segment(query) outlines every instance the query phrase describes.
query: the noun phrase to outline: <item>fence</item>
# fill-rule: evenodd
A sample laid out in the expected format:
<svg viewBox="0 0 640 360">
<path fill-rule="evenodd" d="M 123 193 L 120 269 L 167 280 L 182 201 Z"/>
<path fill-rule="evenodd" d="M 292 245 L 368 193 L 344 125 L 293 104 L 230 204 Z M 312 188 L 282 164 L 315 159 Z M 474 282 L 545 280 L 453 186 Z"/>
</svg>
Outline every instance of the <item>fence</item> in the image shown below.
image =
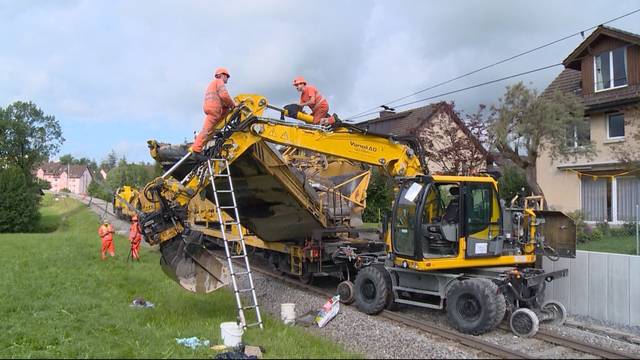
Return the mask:
<svg viewBox="0 0 640 360">
<path fill-rule="evenodd" d="M 576 259 L 563 259 L 553 262 L 545 258 L 542 265 L 546 271 L 550 271 L 569 268 L 569 277 L 553 281 L 547 288 L 547 299 L 554 299 L 563 303 L 570 314 L 579 315 L 585 315 L 597 319 L 624 325 L 640 326 L 640 256 L 584 251 L 577 251 Z"/>
<path fill-rule="evenodd" d="M 578 244 L 578 248 L 582 250 L 602 252 L 607 252 L 634 255 L 640 255 L 640 223 L 639 219 L 640 209 L 639 205 L 633 205 L 634 215 L 625 217 L 625 221 L 609 222 L 599 221 L 601 222 L 587 221 L 585 223 L 585 218 L 588 219 L 588 214 L 577 212 L 569 214 L 576 222 Z M 619 218 L 619 214 L 616 214 L 616 218 Z"/>
</svg>

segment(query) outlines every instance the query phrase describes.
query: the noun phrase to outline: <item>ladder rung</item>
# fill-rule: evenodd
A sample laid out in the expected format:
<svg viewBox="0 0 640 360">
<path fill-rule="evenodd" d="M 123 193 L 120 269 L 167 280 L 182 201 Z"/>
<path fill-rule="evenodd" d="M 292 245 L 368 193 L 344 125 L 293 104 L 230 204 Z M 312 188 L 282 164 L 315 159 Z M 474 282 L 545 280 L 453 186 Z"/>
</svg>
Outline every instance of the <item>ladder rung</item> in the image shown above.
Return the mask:
<svg viewBox="0 0 640 360">
<path fill-rule="evenodd" d="M 257 307 L 256 305 L 251 305 L 253 306 L 247 306 L 241 308 L 244 310 L 253 309 Z"/>
<path fill-rule="evenodd" d="M 244 254 L 240 255 L 234 255 L 230 256 L 230 258 L 235 259 L 244 258 L 247 256 Z"/>
<path fill-rule="evenodd" d="M 213 177 L 230 177 L 230 175 L 228 174 L 214 174 Z"/>
<path fill-rule="evenodd" d="M 234 273 L 230 274 L 233 276 L 238 275 L 246 275 L 252 273 L 249 271 L 244 271 L 242 272 Z"/>
<path fill-rule="evenodd" d="M 262 324 L 262 322 L 255 322 L 257 323 L 253 323 L 245 325 L 247 327 L 249 327 L 258 326 Z"/>
<path fill-rule="evenodd" d="M 237 222 L 224 222 L 223 225 L 239 225 L 239 223 Z"/>
<path fill-rule="evenodd" d="M 238 238 L 234 239 L 225 239 L 225 241 L 230 242 L 236 242 L 241 241 L 244 239 L 242 238 Z"/>
<path fill-rule="evenodd" d="M 216 190 L 217 193 L 231 193 L 234 191 L 232 190 Z"/>
<path fill-rule="evenodd" d="M 230 206 L 218 206 L 218 208 L 223 209 L 233 209 L 237 207 L 232 205 Z"/>
<path fill-rule="evenodd" d="M 247 288 L 249 289 L 242 289 L 236 290 L 236 292 L 241 293 L 251 292 L 255 289 L 251 288 Z"/>
</svg>

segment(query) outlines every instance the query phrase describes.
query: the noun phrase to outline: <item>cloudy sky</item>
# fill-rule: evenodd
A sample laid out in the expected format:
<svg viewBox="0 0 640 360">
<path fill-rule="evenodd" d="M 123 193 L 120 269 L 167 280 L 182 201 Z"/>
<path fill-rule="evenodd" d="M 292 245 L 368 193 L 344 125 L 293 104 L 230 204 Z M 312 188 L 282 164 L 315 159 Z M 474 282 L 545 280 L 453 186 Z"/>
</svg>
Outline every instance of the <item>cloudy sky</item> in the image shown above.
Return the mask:
<svg viewBox="0 0 640 360">
<path fill-rule="evenodd" d="M 640 0 L 559 1 L 555 0 L 523 1 L 364 1 L 194 1 L 0 0 L 0 107 L 18 100 L 32 101 L 61 122 L 66 140 L 60 153 L 102 160 L 111 149 L 133 161 L 150 161 L 145 143 L 149 139 L 178 143 L 191 139 L 202 123 L 202 96 L 216 66 L 226 66 L 233 76 L 227 86 L 231 94 L 258 93 L 267 97 L 272 104 L 283 105 L 296 101 L 298 94 L 290 84 L 294 76 L 302 75 L 329 99 L 331 111 L 345 118 L 530 49 L 586 29 L 640 8 Z M 396 103 L 392 106 L 560 62 L 583 40 L 578 35 L 554 45 Z M 511 80 L 430 100 L 454 101 L 459 109 L 473 111 L 479 103 L 494 104 Z M 557 67 L 519 78 L 542 91 L 563 68 Z M 640 34 L 640 12 L 607 25 Z"/>
</svg>

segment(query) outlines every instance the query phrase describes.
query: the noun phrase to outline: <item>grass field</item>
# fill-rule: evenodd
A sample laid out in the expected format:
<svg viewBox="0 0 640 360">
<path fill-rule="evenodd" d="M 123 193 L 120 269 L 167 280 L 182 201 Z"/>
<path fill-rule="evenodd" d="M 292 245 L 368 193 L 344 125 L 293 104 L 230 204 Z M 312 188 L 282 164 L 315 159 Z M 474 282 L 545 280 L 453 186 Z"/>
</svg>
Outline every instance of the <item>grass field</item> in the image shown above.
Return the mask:
<svg viewBox="0 0 640 360">
<path fill-rule="evenodd" d="M 146 247 L 141 248 L 141 263 L 127 263 L 128 242 L 118 235 L 115 240 L 116 257 L 101 262 L 99 253 L 100 241 L 97 235 L 98 217 L 77 201 L 69 199 L 55 201 L 47 196 L 43 203 L 40 233 L 28 234 L 0 234 L 0 289 L 0 358 L 212 358 L 216 352 L 207 348 L 192 350 L 176 343 L 176 338 L 195 336 L 211 340 L 213 344 L 220 344 L 219 323 L 235 320 L 235 303 L 230 292 L 225 289 L 206 295 L 193 294 L 185 291 L 164 275 L 159 266 L 159 253 Z M 265 358 L 355 358 L 361 355 L 347 352 L 333 343 L 310 335 L 300 328 L 284 326 L 273 318 L 267 317 L 264 331 L 253 328 L 246 331 L 243 339 L 246 344 L 263 346 L 266 350 Z M 133 309 L 128 305 L 138 295 L 155 304 L 153 309 Z"/>
<path fill-rule="evenodd" d="M 625 254 L 636 255 L 636 239 L 635 235 L 619 236 L 616 237 L 606 236 L 600 240 L 583 243 L 578 243 L 577 248 L 581 250 L 603 252 Z"/>
</svg>

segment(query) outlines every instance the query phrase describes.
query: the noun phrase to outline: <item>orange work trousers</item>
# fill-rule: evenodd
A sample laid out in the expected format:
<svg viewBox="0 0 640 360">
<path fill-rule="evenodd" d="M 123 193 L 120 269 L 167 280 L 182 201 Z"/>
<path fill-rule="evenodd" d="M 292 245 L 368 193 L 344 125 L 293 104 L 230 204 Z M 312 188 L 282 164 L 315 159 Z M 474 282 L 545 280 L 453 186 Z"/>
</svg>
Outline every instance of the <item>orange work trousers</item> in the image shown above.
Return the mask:
<svg viewBox="0 0 640 360">
<path fill-rule="evenodd" d="M 131 244 L 131 255 L 133 259 L 137 260 L 139 259 L 139 255 L 140 241 L 132 241 Z"/>
<path fill-rule="evenodd" d="M 104 259 L 106 258 L 106 252 L 109 252 L 109 255 L 113 257 L 114 255 L 115 257 L 115 251 L 113 241 L 112 239 L 102 239 L 101 258 Z"/>
<path fill-rule="evenodd" d="M 316 107 L 315 106 L 312 112 L 313 119 L 313 123 L 318 125 L 321 121 L 321 119 L 326 118 L 329 110 L 328 102 L 326 100 L 322 100 Z"/>
<path fill-rule="evenodd" d="M 214 132 L 215 123 L 216 124 L 221 118 L 210 115 L 206 115 L 204 119 L 203 127 L 197 135 L 195 140 L 192 146 L 193 152 L 201 152 L 205 143 L 210 139 Z"/>
</svg>

